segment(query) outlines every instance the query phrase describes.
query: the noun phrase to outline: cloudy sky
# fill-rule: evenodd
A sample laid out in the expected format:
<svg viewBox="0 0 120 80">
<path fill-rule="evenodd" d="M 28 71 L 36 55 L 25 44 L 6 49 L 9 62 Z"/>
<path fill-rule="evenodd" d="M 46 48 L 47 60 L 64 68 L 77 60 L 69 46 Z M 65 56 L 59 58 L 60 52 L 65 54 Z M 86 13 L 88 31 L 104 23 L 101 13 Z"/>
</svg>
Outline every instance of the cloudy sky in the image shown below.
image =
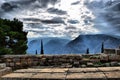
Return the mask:
<svg viewBox="0 0 120 80">
<path fill-rule="evenodd" d="M 22 21 L 23 21 L 24 25 L 24 31 L 28 31 L 28 38 L 45 37 L 56 37 L 72 39 L 76 38 L 78 35 L 83 34 L 98 34 L 98 33 L 114 35 L 120 35 L 119 30 L 120 30 L 120 26 L 119 21 L 120 21 L 119 12 L 119 7 L 118 9 L 119 3 L 120 1 L 118 0 L 115 1 L 111 0 L 0 0 L 0 17 L 10 19 L 17 18 Z M 110 1 L 113 1 L 113 3 L 110 3 Z"/>
</svg>

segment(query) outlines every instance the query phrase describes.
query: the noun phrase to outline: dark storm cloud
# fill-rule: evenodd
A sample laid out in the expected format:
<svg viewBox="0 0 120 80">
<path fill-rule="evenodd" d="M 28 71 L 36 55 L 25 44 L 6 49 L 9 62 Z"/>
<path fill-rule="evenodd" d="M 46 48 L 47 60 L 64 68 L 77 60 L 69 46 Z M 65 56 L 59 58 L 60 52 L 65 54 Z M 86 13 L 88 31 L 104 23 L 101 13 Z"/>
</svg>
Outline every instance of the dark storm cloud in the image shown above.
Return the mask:
<svg viewBox="0 0 120 80">
<path fill-rule="evenodd" d="M 94 21 L 90 18 L 92 17 L 86 17 L 84 20 L 85 25 L 90 25 L 91 21 L 92 22 Z"/>
<path fill-rule="evenodd" d="M 80 3 L 80 1 L 78 1 L 71 4 L 72 5 L 76 5 Z"/>
<path fill-rule="evenodd" d="M 68 23 L 74 24 L 78 24 L 80 22 L 77 20 L 68 20 Z"/>
<path fill-rule="evenodd" d="M 49 8 L 47 11 L 50 13 L 60 15 L 64 15 L 68 13 L 65 11 L 54 8 Z"/>
<path fill-rule="evenodd" d="M 9 3 L 3 3 L 1 6 L 1 8 L 5 11 L 9 11 L 16 7 L 17 6 L 14 6 Z"/>
<path fill-rule="evenodd" d="M 40 22 L 48 24 L 53 24 L 62 23 L 57 21 L 51 20 L 43 20 Z"/>
<path fill-rule="evenodd" d="M 115 0 L 113 1 L 105 1 L 107 2 L 101 1 L 94 1 L 89 4 L 89 6 L 87 3 L 87 7 L 92 11 L 95 16 L 94 25 L 95 23 L 94 27 L 100 30 L 101 32 L 107 34 L 105 33 L 109 34 L 120 35 L 120 0 Z M 100 4 L 102 5 L 99 5 Z"/>
<path fill-rule="evenodd" d="M 38 8 L 36 7 L 41 8 L 49 6 L 47 5 L 50 4 L 54 5 L 58 0 L 21 0 L 23 1 L 19 0 L 11 0 L 13 1 L 7 0 L 9 1 L 5 1 L 2 5 L 0 5 L 2 9 L 6 10 L 4 11 L 8 11 L 12 10 L 12 9 L 17 7 L 18 8 L 24 8 L 22 7 L 26 8 L 32 8 L 32 7 L 36 8 Z M 28 6 L 29 6 L 30 7 L 28 7 Z"/>
<path fill-rule="evenodd" d="M 42 23 L 51 24 L 60 24 L 58 23 L 63 24 L 64 24 L 64 20 L 63 22 L 62 18 L 56 17 L 50 20 L 41 20 Z"/>
<path fill-rule="evenodd" d="M 73 30 L 76 30 L 77 28 L 73 26 L 68 27 L 64 28 L 67 30 L 71 30 L 69 29 Z"/>
<path fill-rule="evenodd" d="M 35 22 L 39 22 L 47 24 L 60 24 L 58 23 L 64 24 L 64 20 L 63 22 L 62 18 L 58 17 L 54 17 L 54 18 L 47 20 L 49 19 L 42 20 L 44 19 L 32 18 L 23 18 L 24 21 L 30 21 Z"/>
<path fill-rule="evenodd" d="M 107 8 L 105 8 L 109 11 L 120 11 L 120 0 L 119 2 L 111 4 L 111 6 Z"/>
<path fill-rule="evenodd" d="M 105 19 L 107 23 L 109 23 L 110 26 L 111 24 L 111 28 L 116 29 L 118 31 L 120 31 L 120 24 L 119 26 L 120 22 L 120 1 L 116 3 L 111 5 L 110 7 L 106 8 L 106 12 L 107 11 L 104 16 Z"/>
<path fill-rule="evenodd" d="M 61 23 L 65 23 L 64 22 L 61 17 L 55 17 L 51 20 L 56 21 Z"/>
<path fill-rule="evenodd" d="M 42 21 L 40 19 L 36 18 L 23 18 L 24 21 L 35 21 L 33 22 L 38 21 Z"/>
</svg>

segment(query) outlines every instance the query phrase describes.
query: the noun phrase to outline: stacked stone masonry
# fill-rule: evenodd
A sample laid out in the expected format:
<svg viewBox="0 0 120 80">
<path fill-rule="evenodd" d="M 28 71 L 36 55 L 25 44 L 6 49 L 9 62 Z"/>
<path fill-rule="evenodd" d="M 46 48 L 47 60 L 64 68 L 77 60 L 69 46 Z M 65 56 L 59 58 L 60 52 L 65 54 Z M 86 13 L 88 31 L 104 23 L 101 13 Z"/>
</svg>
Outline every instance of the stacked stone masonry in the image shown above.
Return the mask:
<svg viewBox="0 0 120 80">
<path fill-rule="evenodd" d="M 93 63 L 98 63 L 104 61 L 102 62 L 112 61 L 116 62 L 114 61 L 120 62 L 120 55 L 114 55 L 114 56 L 103 54 L 98 54 L 97 56 L 99 57 L 93 57 L 96 55 L 5 55 L 0 57 L 0 63 L 6 63 L 7 68 L 8 67 L 12 67 L 14 69 L 26 68 L 34 66 L 46 66 L 66 68 L 77 67 L 87 67 L 84 65 L 93 66 L 92 62 Z"/>
</svg>

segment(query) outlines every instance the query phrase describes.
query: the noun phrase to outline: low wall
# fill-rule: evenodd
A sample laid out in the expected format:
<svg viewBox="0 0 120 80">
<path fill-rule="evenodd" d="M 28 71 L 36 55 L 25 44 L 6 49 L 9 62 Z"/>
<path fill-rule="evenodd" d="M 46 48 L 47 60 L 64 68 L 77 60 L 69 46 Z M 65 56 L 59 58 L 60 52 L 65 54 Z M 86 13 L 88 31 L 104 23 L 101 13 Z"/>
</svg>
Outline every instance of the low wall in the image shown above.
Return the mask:
<svg viewBox="0 0 120 80">
<path fill-rule="evenodd" d="M 57 67 L 65 68 L 78 67 L 87 67 L 91 66 L 95 67 L 97 66 L 101 67 L 99 66 L 105 66 L 103 65 L 96 65 L 96 63 L 103 62 L 113 61 L 117 61 L 118 62 L 117 65 L 120 64 L 120 56 L 117 55 L 113 56 L 113 54 L 110 58 L 110 55 L 106 55 L 105 53 L 105 55 L 101 54 L 97 55 L 99 57 L 97 58 L 93 56 L 97 56 L 96 55 L 92 55 L 88 54 L 90 55 L 8 55 L 0 56 L 0 63 L 6 63 L 7 68 L 8 67 L 12 67 L 12 69 L 16 69 L 25 68 L 36 66 L 42 66 Z"/>
<path fill-rule="evenodd" d="M 54 55 L 48 56 L 50 55 L 43 55 L 45 56 L 41 55 L 4 55 L 6 56 L 1 56 L 0 59 L 0 63 L 6 63 L 7 68 L 8 67 L 12 67 L 14 69 L 31 67 L 32 66 L 61 66 L 61 68 L 63 64 L 63 67 L 67 66 L 72 67 L 73 65 L 71 64 L 76 63 L 80 64 L 79 63 L 79 62 L 82 58 L 81 55 L 56 55 L 52 56 Z"/>
</svg>

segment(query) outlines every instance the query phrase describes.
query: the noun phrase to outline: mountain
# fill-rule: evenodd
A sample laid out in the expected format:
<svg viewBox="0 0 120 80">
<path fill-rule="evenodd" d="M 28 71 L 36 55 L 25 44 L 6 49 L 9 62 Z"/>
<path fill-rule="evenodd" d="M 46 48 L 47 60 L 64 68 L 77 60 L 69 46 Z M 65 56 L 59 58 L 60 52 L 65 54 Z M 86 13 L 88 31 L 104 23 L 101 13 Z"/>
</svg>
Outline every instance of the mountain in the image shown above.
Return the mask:
<svg viewBox="0 0 120 80">
<path fill-rule="evenodd" d="M 103 41 L 104 43 L 104 48 L 117 48 L 120 44 L 120 39 L 116 37 L 108 35 L 101 34 L 98 34 L 94 35 L 81 35 L 79 36 L 75 39 L 69 42 L 66 46 L 66 51 L 68 51 L 72 53 L 86 53 L 87 48 L 89 48 L 91 54 L 92 53 L 100 53 L 101 51 L 101 46 Z"/>
<path fill-rule="evenodd" d="M 92 53 L 100 53 L 101 51 L 102 43 L 104 43 L 104 48 L 115 48 L 119 47 L 120 43 L 120 38 L 115 36 L 108 35 L 102 34 L 97 34 L 93 35 L 79 35 L 76 39 L 72 40 L 57 38 L 43 38 L 44 52 L 46 54 L 79 54 L 84 53 L 82 54 L 86 53 L 87 48 L 89 48 L 89 52 Z M 35 54 L 36 49 L 37 50 L 39 54 L 40 50 L 40 43 L 41 39 L 37 38 L 38 39 L 29 39 L 28 44 L 28 48 L 27 52 L 30 54 Z"/>
<path fill-rule="evenodd" d="M 45 54 L 60 54 L 62 50 L 62 48 L 71 40 L 59 38 L 42 38 L 43 41 L 44 51 Z M 34 39 L 29 39 L 28 44 L 28 48 L 27 53 L 30 54 L 35 54 L 36 50 L 37 50 L 39 55 L 40 51 L 40 46 L 41 48 L 40 44 L 41 40 L 40 38 L 32 38 Z"/>
</svg>

